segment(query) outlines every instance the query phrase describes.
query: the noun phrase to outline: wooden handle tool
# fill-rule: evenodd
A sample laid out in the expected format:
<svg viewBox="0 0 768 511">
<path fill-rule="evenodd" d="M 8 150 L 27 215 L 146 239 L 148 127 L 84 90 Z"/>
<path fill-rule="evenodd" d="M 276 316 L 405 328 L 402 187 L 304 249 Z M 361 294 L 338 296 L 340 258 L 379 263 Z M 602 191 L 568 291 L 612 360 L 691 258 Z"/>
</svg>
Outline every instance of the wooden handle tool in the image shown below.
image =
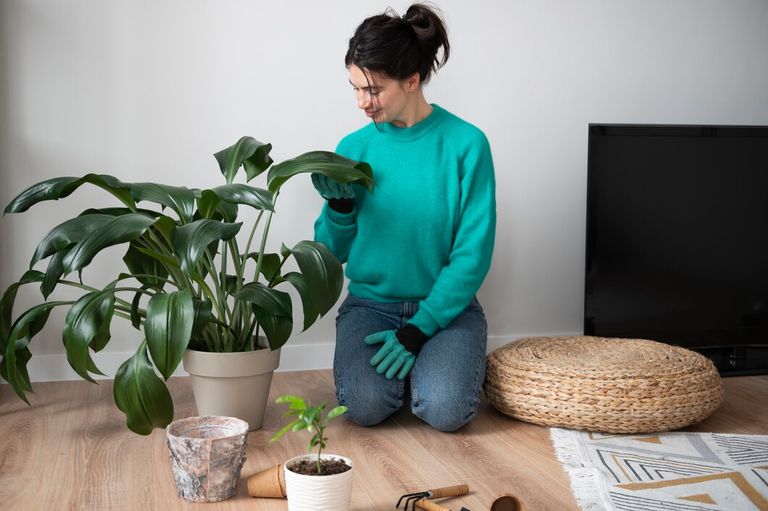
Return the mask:
<svg viewBox="0 0 768 511">
<path fill-rule="evenodd" d="M 425 498 L 423 498 L 415 502 L 415 507 L 421 509 L 428 511 L 450 511 L 450 509 L 440 505 L 432 501 Z"/>
<path fill-rule="evenodd" d="M 429 494 L 429 498 L 439 498 L 466 495 L 469 491 L 468 485 L 462 484 L 458 485 L 427 490 Z"/>
</svg>

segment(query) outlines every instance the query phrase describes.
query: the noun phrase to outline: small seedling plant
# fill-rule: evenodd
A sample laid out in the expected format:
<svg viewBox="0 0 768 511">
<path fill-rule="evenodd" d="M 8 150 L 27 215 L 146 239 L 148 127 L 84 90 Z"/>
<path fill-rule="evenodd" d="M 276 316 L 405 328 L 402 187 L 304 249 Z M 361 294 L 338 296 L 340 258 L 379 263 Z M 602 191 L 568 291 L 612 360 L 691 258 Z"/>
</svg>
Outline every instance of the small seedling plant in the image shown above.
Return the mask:
<svg viewBox="0 0 768 511">
<path fill-rule="evenodd" d="M 308 449 L 310 454 L 317 447 L 317 457 L 316 463 L 318 475 L 322 472 L 320 463 L 322 450 L 326 447 L 327 438 L 323 435 L 329 421 L 347 412 L 347 406 L 338 406 L 332 409 L 323 418 L 323 412 L 327 405 L 326 400 L 317 406 L 312 406 L 308 400 L 294 395 L 285 395 L 275 399 L 277 404 L 288 404 L 289 410 L 282 417 L 296 417 L 293 421 L 282 427 L 270 440 L 270 445 L 289 431 L 298 432 L 305 429 L 310 433 L 314 433 L 309 442 Z"/>
</svg>

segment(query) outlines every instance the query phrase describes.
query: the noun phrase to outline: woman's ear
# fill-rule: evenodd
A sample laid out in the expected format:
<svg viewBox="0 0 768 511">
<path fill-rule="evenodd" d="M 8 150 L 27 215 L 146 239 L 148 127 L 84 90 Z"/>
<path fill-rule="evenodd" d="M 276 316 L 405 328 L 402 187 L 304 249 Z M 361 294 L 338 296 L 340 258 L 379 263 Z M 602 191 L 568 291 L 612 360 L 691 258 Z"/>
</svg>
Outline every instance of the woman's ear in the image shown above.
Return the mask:
<svg viewBox="0 0 768 511">
<path fill-rule="evenodd" d="M 410 76 L 406 79 L 405 83 L 406 87 L 405 87 L 407 92 L 415 92 L 419 87 L 421 83 L 419 72 L 415 72 Z"/>
</svg>

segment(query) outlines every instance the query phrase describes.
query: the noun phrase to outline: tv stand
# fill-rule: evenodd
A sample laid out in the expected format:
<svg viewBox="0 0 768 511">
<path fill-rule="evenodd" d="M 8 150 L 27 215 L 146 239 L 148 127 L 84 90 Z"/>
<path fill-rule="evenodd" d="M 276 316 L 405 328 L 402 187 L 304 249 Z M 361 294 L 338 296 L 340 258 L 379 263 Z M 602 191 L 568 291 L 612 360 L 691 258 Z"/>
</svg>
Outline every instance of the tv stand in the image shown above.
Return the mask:
<svg viewBox="0 0 768 511">
<path fill-rule="evenodd" d="M 722 347 L 689 348 L 711 359 L 722 377 L 768 374 L 768 346 L 720 346 Z"/>
</svg>

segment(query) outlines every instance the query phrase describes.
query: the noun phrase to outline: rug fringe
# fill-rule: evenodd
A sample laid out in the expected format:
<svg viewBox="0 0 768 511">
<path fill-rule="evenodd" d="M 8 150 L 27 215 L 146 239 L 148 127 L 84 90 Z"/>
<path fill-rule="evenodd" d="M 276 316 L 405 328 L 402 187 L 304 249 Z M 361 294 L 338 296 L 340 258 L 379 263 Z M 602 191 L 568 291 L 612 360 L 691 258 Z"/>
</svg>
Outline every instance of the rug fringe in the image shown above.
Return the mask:
<svg viewBox="0 0 768 511">
<path fill-rule="evenodd" d="M 550 428 L 550 434 L 557 458 L 569 475 L 572 491 L 576 500 L 582 511 L 608 511 L 614 507 L 607 507 L 602 497 L 601 486 L 601 475 L 598 470 L 590 466 L 585 466 L 584 460 L 589 460 L 586 453 L 582 453 L 578 440 L 578 432 L 559 428 Z"/>
</svg>

